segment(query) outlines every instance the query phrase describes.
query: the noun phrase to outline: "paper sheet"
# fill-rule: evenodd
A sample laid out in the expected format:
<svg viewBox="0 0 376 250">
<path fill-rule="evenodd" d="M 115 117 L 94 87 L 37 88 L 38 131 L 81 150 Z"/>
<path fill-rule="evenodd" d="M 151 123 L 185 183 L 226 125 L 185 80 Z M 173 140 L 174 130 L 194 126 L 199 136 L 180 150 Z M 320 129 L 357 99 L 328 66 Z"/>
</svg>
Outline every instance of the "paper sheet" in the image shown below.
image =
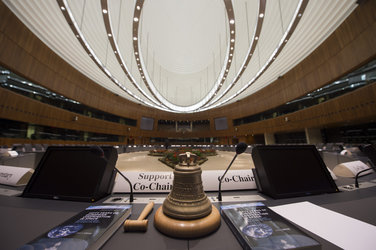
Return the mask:
<svg viewBox="0 0 376 250">
<path fill-rule="evenodd" d="M 274 211 L 300 226 L 332 243 L 344 249 L 357 250 L 361 249 L 364 250 L 372 250 L 376 249 L 376 226 L 366 223 L 327 209 L 321 207 L 308 202 L 302 202 L 298 203 L 292 203 L 292 204 L 270 207 Z"/>
<path fill-rule="evenodd" d="M 0 184 L 8 185 L 13 186 L 19 186 L 26 185 L 31 176 L 34 171 L 33 169 L 29 168 L 18 167 L 10 166 L 0 165 Z"/>
</svg>

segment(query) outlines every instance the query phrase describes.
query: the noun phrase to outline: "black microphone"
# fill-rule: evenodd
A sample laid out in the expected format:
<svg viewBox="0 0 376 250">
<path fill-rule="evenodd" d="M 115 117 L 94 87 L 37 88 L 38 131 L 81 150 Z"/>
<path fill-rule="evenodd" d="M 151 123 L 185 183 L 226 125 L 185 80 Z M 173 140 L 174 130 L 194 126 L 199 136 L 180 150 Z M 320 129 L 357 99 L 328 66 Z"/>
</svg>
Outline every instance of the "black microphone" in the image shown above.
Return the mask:
<svg viewBox="0 0 376 250">
<path fill-rule="evenodd" d="M 355 177 L 355 187 L 358 188 L 359 188 L 358 178 L 359 178 L 361 173 L 371 170 L 374 170 L 376 173 L 376 169 L 373 163 L 371 163 L 373 162 L 369 160 L 368 163 L 369 163 L 371 167 L 366 169 L 364 169 L 358 172 Z"/>
<path fill-rule="evenodd" d="M 222 201 L 221 188 L 222 181 L 225 175 L 238 155 L 244 153 L 248 146 L 246 143 L 242 142 L 241 142 L 237 144 L 236 149 L 236 153 L 233 159 L 225 171 L 219 182 L 219 188 L 218 197 L 218 201 Z"/>
<path fill-rule="evenodd" d="M 367 156 L 369 160 L 366 162 L 369 164 L 370 168 L 365 169 L 357 173 L 355 177 L 355 187 L 358 188 L 359 188 L 358 178 L 359 178 L 361 173 L 365 172 L 372 169 L 376 172 L 376 166 L 375 168 L 376 160 L 376 150 L 375 145 L 369 144 L 365 145 L 359 146 L 359 149 Z"/>
<path fill-rule="evenodd" d="M 108 161 L 107 160 L 104 153 L 103 149 L 100 147 L 95 145 L 90 147 L 90 151 L 106 161 Z M 114 168 L 117 172 L 118 173 L 129 183 L 130 189 L 130 202 L 133 202 L 133 190 L 132 185 L 129 179 L 124 175 L 115 167 Z"/>
<path fill-rule="evenodd" d="M 129 179 L 124 175 L 115 167 L 115 170 L 129 183 L 130 189 L 130 202 L 133 202 L 134 198 L 133 200 L 133 190 L 132 185 Z"/>
</svg>

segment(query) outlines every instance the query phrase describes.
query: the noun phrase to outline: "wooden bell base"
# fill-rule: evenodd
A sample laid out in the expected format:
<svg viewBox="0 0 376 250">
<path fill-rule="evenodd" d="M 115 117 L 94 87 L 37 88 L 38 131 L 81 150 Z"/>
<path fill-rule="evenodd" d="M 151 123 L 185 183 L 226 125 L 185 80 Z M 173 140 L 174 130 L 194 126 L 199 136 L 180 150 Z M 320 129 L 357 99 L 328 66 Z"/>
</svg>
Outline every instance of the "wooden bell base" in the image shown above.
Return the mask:
<svg viewBox="0 0 376 250">
<path fill-rule="evenodd" d="M 216 230 L 220 225 L 221 221 L 220 214 L 217 209 L 217 208 L 212 205 L 212 212 L 207 216 L 199 219 L 189 220 L 180 220 L 169 217 L 164 214 L 162 206 L 158 208 L 155 214 L 154 219 L 154 226 L 161 232 L 169 236 L 180 238 L 191 238 L 200 237 L 208 234 Z"/>
</svg>

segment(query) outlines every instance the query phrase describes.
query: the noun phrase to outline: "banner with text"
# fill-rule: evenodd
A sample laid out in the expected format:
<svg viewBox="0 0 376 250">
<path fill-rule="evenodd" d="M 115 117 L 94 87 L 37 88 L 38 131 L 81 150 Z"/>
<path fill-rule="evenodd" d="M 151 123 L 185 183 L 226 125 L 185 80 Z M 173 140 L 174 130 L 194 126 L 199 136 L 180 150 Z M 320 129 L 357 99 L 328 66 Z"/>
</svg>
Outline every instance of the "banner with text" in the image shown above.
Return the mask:
<svg viewBox="0 0 376 250">
<path fill-rule="evenodd" d="M 132 182 L 133 192 L 138 193 L 142 192 L 145 193 L 168 193 L 171 191 L 174 177 L 173 172 L 128 172 L 122 171 L 123 174 Z M 251 169 L 247 170 L 229 170 L 223 180 L 221 190 L 239 190 L 256 189 L 256 184 Z M 202 172 L 202 179 L 204 191 L 218 191 L 219 181 L 224 172 L 223 170 L 209 170 Z M 126 192 L 130 192 L 130 188 L 128 182 L 121 176 L 117 174 L 115 181 L 113 192 L 117 193 Z"/>
</svg>

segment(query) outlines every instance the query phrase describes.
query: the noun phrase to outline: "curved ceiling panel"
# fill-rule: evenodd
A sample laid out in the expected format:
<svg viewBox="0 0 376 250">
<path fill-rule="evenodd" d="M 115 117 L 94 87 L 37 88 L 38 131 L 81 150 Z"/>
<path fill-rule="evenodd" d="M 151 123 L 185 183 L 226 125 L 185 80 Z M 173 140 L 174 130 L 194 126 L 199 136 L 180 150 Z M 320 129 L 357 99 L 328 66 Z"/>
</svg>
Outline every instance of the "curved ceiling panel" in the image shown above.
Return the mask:
<svg viewBox="0 0 376 250">
<path fill-rule="evenodd" d="M 257 1 L 245 0 L 160 0 L 156 1 L 146 0 L 71 0 L 41 1 L 3 0 L 6 4 L 30 30 L 34 33 L 48 46 L 66 61 L 98 84 L 126 99 L 152 107 L 173 112 L 195 112 L 209 109 L 233 102 L 248 96 L 271 83 L 284 74 L 306 57 L 330 35 L 357 6 L 355 0 L 330 1 L 324 0 Z"/>
</svg>

